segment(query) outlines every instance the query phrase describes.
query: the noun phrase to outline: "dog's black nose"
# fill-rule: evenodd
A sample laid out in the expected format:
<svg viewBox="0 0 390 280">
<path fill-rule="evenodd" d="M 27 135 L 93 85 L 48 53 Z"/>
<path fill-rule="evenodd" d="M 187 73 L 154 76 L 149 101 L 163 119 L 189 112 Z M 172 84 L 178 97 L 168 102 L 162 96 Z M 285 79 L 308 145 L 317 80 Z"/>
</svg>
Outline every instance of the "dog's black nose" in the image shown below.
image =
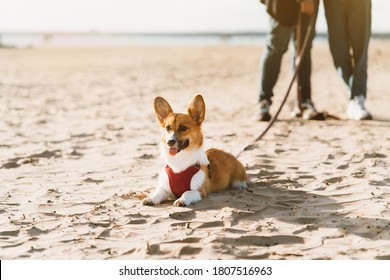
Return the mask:
<svg viewBox="0 0 390 280">
<path fill-rule="evenodd" d="M 171 147 L 175 145 L 176 144 L 176 140 L 174 139 L 170 139 L 167 143 L 168 146 Z"/>
</svg>

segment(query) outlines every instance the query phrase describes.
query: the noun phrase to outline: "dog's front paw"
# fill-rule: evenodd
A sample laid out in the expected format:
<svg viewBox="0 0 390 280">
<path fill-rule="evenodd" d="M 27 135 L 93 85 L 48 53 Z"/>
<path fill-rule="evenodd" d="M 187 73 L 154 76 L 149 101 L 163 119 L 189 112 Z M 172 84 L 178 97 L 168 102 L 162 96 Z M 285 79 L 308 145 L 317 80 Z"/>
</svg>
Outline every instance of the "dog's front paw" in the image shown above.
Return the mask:
<svg viewBox="0 0 390 280">
<path fill-rule="evenodd" d="M 178 207 L 185 207 L 189 205 L 186 205 L 185 201 L 181 198 L 177 199 L 175 202 L 174 200 L 173 206 Z"/>
<path fill-rule="evenodd" d="M 173 204 L 174 206 L 179 207 L 187 207 L 201 200 L 202 198 L 200 192 L 196 191 L 185 191 L 187 192 L 183 193 L 181 197 L 176 200 Z"/>
<path fill-rule="evenodd" d="M 142 204 L 148 206 L 155 205 L 155 204 L 150 197 L 145 197 L 147 198 L 143 199 Z"/>
</svg>

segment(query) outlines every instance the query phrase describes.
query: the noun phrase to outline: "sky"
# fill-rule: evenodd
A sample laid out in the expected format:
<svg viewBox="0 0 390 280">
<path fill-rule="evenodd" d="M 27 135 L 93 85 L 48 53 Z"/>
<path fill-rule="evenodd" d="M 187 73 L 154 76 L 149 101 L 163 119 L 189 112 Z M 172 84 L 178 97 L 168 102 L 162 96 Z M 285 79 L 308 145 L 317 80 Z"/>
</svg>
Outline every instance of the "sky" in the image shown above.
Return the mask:
<svg viewBox="0 0 390 280">
<path fill-rule="evenodd" d="M 266 31 L 268 27 L 268 19 L 263 5 L 257 0 L 0 0 L 0 33 L 9 32 L 88 32 L 92 31 L 101 32 L 150 33 L 223 32 L 239 32 L 246 31 L 255 32 Z M 372 14 L 373 18 L 372 27 L 372 32 L 383 32 L 390 33 L 390 0 L 372 0 Z M 317 26 L 317 31 L 326 32 L 326 24 L 322 8 L 321 6 Z"/>
</svg>

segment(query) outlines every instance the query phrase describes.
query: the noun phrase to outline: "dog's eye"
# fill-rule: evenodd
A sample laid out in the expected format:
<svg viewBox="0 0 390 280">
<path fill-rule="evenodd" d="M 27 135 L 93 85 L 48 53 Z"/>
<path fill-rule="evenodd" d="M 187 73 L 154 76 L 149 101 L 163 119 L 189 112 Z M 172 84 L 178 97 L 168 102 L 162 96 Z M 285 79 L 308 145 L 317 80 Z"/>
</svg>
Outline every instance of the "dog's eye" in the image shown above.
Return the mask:
<svg viewBox="0 0 390 280">
<path fill-rule="evenodd" d="M 179 132 L 183 132 L 187 130 L 188 128 L 186 126 L 180 125 L 179 128 Z"/>
<path fill-rule="evenodd" d="M 166 131 L 169 132 L 173 129 L 170 128 L 172 127 L 168 125 L 167 127 L 166 125 Z"/>
</svg>

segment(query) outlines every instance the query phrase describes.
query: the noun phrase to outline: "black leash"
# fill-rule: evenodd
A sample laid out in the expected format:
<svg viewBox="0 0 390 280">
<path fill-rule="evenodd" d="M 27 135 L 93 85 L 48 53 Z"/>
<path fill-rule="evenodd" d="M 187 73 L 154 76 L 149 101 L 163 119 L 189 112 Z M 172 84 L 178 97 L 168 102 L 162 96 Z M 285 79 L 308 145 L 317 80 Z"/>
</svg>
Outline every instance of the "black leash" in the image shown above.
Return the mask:
<svg viewBox="0 0 390 280">
<path fill-rule="evenodd" d="M 262 139 L 272 126 L 276 120 L 282 109 L 288 97 L 295 80 L 301 67 L 302 62 L 304 54 L 306 51 L 311 32 L 313 28 L 314 22 L 314 18 L 312 15 L 310 23 L 306 31 L 305 37 L 300 51 L 297 56 L 298 60 L 299 61 L 295 63 L 295 70 L 294 72 L 286 93 L 282 102 L 274 116 L 272 117 L 267 126 L 264 130 L 252 143 L 245 146 L 243 150 L 240 151 L 237 155 L 238 158 L 242 153 L 250 148 L 257 142 Z M 301 28 L 299 25 L 297 28 Z"/>
</svg>

